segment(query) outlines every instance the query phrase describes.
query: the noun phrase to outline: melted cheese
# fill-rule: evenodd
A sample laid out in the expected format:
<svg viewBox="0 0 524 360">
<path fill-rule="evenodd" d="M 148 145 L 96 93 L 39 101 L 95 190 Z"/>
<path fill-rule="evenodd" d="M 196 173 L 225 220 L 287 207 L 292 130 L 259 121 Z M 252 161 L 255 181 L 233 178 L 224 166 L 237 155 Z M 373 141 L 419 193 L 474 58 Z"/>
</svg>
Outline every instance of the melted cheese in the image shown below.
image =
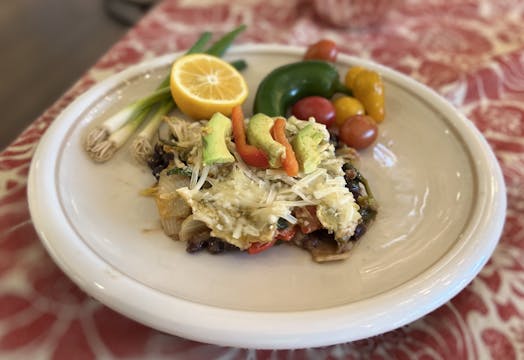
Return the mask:
<svg viewBox="0 0 524 360">
<path fill-rule="evenodd" d="M 324 141 L 320 144 L 319 149 L 322 161 L 316 170 L 306 175 L 302 174 L 295 178 L 287 176 L 284 171 L 277 169 L 260 170 L 247 166 L 236 152 L 234 146 L 230 148 L 238 161 L 230 165 L 225 165 L 218 171 L 201 168 L 201 162 L 197 158 L 193 166 L 193 174 L 189 186 L 178 189 L 178 193 L 191 207 L 194 219 L 204 222 L 211 230 L 211 236 L 217 237 L 242 249 L 246 249 L 256 242 L 266 243 L 272 241 L 275 235 L 278 219 L 283 218 L 293 224 L 298 221 L 292 214 L 293 208 L 311 205 L 316 206 L 316 214 L 323 227 L 333 234 L 337 241 L 345 242 L 352 236 L 361 218 L 358 205 L 347 188 L 342 167 L 344 160 L 336 156 L 334 148 L 329 142 L 329 134 L 323 125 L 312 122 L 305 122 L 291 118 L 285 128 L 292 136 L 303 126 L 312 123 L 324 133 Z"/>
</svg>

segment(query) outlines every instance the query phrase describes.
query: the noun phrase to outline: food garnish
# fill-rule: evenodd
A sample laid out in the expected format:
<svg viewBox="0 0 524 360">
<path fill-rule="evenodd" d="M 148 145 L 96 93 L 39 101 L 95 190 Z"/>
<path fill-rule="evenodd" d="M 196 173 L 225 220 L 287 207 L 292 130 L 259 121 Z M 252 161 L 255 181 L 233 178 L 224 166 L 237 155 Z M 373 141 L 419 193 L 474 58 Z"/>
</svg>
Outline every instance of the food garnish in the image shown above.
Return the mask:
<svg viewBox="0 0 524 360">
<path fill-rule="evenodd" d="M 244 162 L 248 165 L 260 168 L 268 168 L 269 164 L 268 157 L 265 152 L 253 145 L 247 143 L 245 131 L 245 122 L 242 110 L 240 106 L 235 106 L 232 110 L 232 123 L 234 140 L 237 152 Z"/>
<path fill-rule="evenodd" d="M 366 148 L 374 142 L 378 135 L 378 128 L 374 119 L 368 115 L 354 115 L 347 118 L 340 128 L 339 131 L 339 139 L 345 143 L 346 145 L 358 150 Z"/>
<path fill-rule="evenodd" d="M 172 68 L 170 85 L 173 98 L 178 107 L 183 113 L 196 120 L 209 119 L 214 113 L 219 112 L 227 116 L 231 115 L 231 110 L 234 106 L 242 104 L 248 95 L 248 87 L 243 77 L 232 65 L 217 57 L 205 54 L 192 54 L 181 57 L 174 62 Z"/>
<path fill-rule="evenodd" d="M 140 162 L 146 162 L 153 152 L 153 145 L 152 141 L 158 129 L 164 118 L 175 106 L 174 102 L 169 98 L 158 104 L 154 110 L 153 109 L 149 120 L 138 134 L 133 140 L 131 147 L 133 153 L 136 160 Z"/>
<path fill-rule="evenodd" d="M 313 172 L 317 167 L 321 160 L 319 146 L 324 139 L 325 141 L 325 134 L 317 127 L 313 126 L 313 124 L 308 124 L 298 131 L 292 142 L 301 170 L 306 174 Z"/>
<path fill-rule="evenodd" d="M 275 119 L 264 114 L 259 113 L 252 116 L 249 120 L 247 131 L 247 139 L 249 143 L 263 151 L 267 156 L 270 168 L 279 168 L 281 165 L 281 158 L 286 156 L 286 148 L 272 137 L 271 131 L 274 125 Z"/>
<path fill-rule="evenodd" d="M 357 75 L 367 69 L 360 66 L 353 66 L 348 69 L 344 78 L 344 82 L 345 86 L 349 89 L 352 89 L 354 85 L 354 81 L 355 81 Z"/>
<path fill-rule="evenodd" d="M 167 75 L 154 93 L 130 104 L 119 111 L 100 125 L 91 130 L 87 135 L 84 147 L 88 155 L 96 162 L 105 162 L 112 158 L 115 152 L 123 146 L 146 120 L 146 125 L 140 133 L 132 147 L 134 157 L 143 162 L 151 156 L 153 147 L 151 143 L 152 137 L 160 125 L 162 117 L 174 108 L 175 104 L 172 99 L 169 84 L 171 76 Z M 185 55 L 204 52 L 212 56 L 221 57 L 231 45 L 238 35 L 246 29 L 245 25 L 241 25 L 236 28 L 218 40 L 205 51 L 205 47 L 213 35 L 209 32 L 202 33 L 192 47 L 187 51 Z M 233 61 L 231 65 L 243 69 L 246 65 L 244 60 Z M 170 109 L 166 102 L 172 104 Z"/>
<path fill-rule="evenodd" d="M 235 161 L 235 159 L 228 149 L 226 142 L 230 137 L 232 129 L 231 120 L 222 114 L 217 112 L 211 118 L 202 131 L 203 151 L 203 165 L 206 166 L 217 164 L 230 163 Z"/>
<path fill-rule="evenodd" d="M 329 99 L 321 96 L 307 96 L 297 101 L 291 108 L 291 113 L 296 117 L 303 120 L 307 120 L 311 117 L 315 118 L 316 121 L 329 127 L 334 122 L 336 113 L 334 105 Z"/>
<path fill-rule="evenodd" d="M 283 145 L 285 149 L 285 153 L 281 156 L 281 160 L 282 166 L 288 176 L 298 176 L 299 166 L 295 152 L 289 141 L 286 136 L 285 130 L 286 126 L 286 120 L 281 117 L 277 117 L 271 130 L 271 134 L 274 139 L 278 142 Z"/>
<path fill-rule="evenodd" d="M 333 105 L 335 109 L 335 122 L 337 126 L 341 126 L 345 121 L 348 117 L 356 115 L 363 115 L 365 112 L 364 107 L 360 101 L 353 97 L 349 96 L 341 96 L 333 100 Z"/>
<path fill-rule="evenodd" d="M 333 65 L 327 62 L 318 60 L 307 60 L 284 65 L 275 69 L 264 78 L 259 85 L 255 96 L 253 113 L 263 113 L 269 116 L 285 116 L 289 108 L 299 100 L 307 96 L 321 96 L 329 99 L 336 93 L 352 94 L 341 82 L 339 72 Z"/>
<path fill-rule="evenodd" d="M 362 103 L 366 113 L 374 119 L 377 123 L 381 123 L 384 119 L 385 115 L 384 108 L 384 104 L 385 100 L 384 95 L 384 85 L 381 76 L 377 72 L 358 67 L 356 67 L 349 70 L 345 80 L 346 86 L 352 90 L 354 97 Z"/>
<path fill-rule="evenodd" d="M 308 46 L 304 55 L 304 60 L 322 60 L 331 62 L 335 62 L 337 58 L 338 52 L 337 44 L 333 41 L 328 39 L 322 39 L 317 42 Z"/>
<path fill-rule="evenodd" d="M 118 112 L 107 120 L 101 125 L 92 130 L 88 135 L 85 144 L 85 148 L 89 156 L 95 161 L 100 162 L 104 162 L 110 159 L 114 154 L 130 137 L 138 128 L 142 122 L 148 115 L 149 109 L 158 102 L 169 99 L 169 88 L 165 87 L 158 90 L 149 96 L 140 100 L 134 102 Z"/>
</svg>

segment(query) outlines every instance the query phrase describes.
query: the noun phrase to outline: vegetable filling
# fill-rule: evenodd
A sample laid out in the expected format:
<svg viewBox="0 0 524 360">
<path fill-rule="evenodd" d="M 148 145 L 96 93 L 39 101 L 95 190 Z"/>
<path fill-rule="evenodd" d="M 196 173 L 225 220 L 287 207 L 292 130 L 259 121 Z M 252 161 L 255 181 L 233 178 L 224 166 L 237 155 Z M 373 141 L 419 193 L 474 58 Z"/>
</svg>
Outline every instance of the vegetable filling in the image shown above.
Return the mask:
<svg viewBox="0 0 524 360">
<path fill-rule="evenodd" d="M 233 131 L 224 131 L 224 126 L 210 126 L 208 121 L 197 122 L 174 118 L 167 120 L 171 133 L 162 146 L 157 146 L 149 164 L 154 175 L 158 177 L 158 184 L 153 188 L 165 233 L 174 238 L 188 242 L 186 248 L 189 253 L 204 250 L 214 253 L 229 251 L 246 251 L 250 254 L 257 254 L 279 244 L 286 243 L 301 247 L 311 252 L 315 260 L 320 262 L 344 259 L 358 238 L 363 235 L 376 213 L 376 205 L 366 180 L 354 166 L 354 153 L 344 145 L 334 146 L 332 137 L 325 126 L 314 121 L 303 121 L 292 117 L 286 120 L 278 117 L 262 130 L 268 132 L 267 137 L 273 136 L 277 143 L 285 143 L 280 167 L 264 167 L 250 166 L 244 159 L 250 160 L 252 155 L 245 152 L 245 137 L 234 134 L 240 117 L 244 125 L 243 117 L 237 108 L 233 113 L 238 118 L 232 122 Z M 301 151 L 290 145 L 301 141 L 307 133 L 315 134 L 315 146 L 309 154 L 316 159 L 312 164 L 308 156 L 306 170 L 300 162 L 302 157 L 294 155 L 294 151 Z M 230 154 L 233 161 L 221 162 L 206 161 L 213 151 L 220 151 L 221 158 Z M 288 152 L 294 165 L 285 165 Z M 265 139 L 258 145 L 265 149 Z M 261 150 L 249 144 L 256 152 Z"/>
</svg>

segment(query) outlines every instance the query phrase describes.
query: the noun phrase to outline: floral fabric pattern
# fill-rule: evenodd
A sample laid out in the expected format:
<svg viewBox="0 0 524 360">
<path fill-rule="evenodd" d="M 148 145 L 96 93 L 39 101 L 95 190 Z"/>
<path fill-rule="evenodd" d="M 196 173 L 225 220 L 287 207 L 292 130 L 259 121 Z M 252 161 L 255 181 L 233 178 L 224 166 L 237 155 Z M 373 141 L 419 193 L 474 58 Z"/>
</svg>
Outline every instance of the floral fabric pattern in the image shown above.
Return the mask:
<svg viewBox="0 0 524 360">
<path fill-rule="evenodd" d="M 157 5 L 82 78 L 0 154 L 0 358 L 65 359 L 181 358 L 186 359 L 220 358 L 225 359 L 355 359 L 359 358 L 388 359 L 468 359 L 491 358 L 512 360 L 524 357 L 524 32 L 524 2 L 517 0 L 398 0 L 384 19 L 373 28 L 358 31 L 330 26 L 316 16 L 311 0 L 280 0 L 208 1 L 165 0 Z M 306 45 L 321 38 L 329 38 L 338 43 L 342 52 L 371 59 L 398 70 L 428 85 L 451 101 L 474 123 L 487 139 L 501 165 L 507 186 L 508 210 L 503 234 L 495 253 L 476 279 L 453 299 L 427 316 L 394 331 L 364 340 L 315 349 L 264 351 L 219 347 L 170 336 L 137 323 L 111 310 L 83 293 L 53 263 L 40 242 L 31 221 L 27 204 L 26 185 L 31 158 L 41 136 L 57 116 L 70 102 L 97 82 L 131 65 L 153 57 L 181 50 L 190 46 L 204 28 L 218 35 L 240 23 L 249 26 L 237 43 L 273 43 Z"/>
</svg>

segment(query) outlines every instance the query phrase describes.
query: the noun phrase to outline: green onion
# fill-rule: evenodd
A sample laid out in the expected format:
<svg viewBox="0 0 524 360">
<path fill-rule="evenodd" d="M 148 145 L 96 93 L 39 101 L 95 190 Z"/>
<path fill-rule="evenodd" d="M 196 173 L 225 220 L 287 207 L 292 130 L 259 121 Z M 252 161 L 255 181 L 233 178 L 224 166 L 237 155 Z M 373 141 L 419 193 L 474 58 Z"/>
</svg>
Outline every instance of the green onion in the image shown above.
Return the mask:
<svg viewBox="0 0 524 360">
<path fill-rule="evenodd" d="M 231 45 L 238 35 L 246 29 L 246 25 L 241 25 L 236 28 L 230 32 L 226 34 L 214 44 L 209 48 L 206 51 L 207 54 L 212 55 L 219 57 L 222 57 Z"/>
<path fill-rule="evenodd" d="M 175 106 L 174 102 L 170 99 L 161 102 L 146 124 L 133 141 L 131 148 L 134 156 L 137 161 L 145 163 L 153 153 L 154 147 L 152 143 L 153 138 L 161 124 L 163 119 Z"/>
<path fill-rule="evenodd" d="M 245 60 L 241 59 L 233 61 L 230 62 L 230 63 L 236 70 L 241 71 L 245 70 L 247 67 L 247 63 Z"/>
<path fill-rule="evenodd" d="M 110 134 L 108 138 L 94 145 L 92 148 L 88 149 L 88 153 L 93 160 L 97 162 L 104 162 L 112 158 L 114 154 L 128 139 L 131 134 L 135 132 L 149 112 L 149 108 L 147 108 L 142 110 L 123 126 Z"/>
<path fill-rule="evenodd" d="M 115 146 L 117 150 L 133 133 L 126 129 L 132 129 L 136 130 L 149 111 L 151 106 L 162 100 L 167 100 L 171 96 L 169 87 L 165 87 L 156 91 L 147 97 L 136 101 L 127 106 L 108 119 L 101 125 L 92 130 L 87 137 L 85 147 L 89 155 L 97 162 L 103 162 L 109 160 L 108 153 L 112 155 L 114 151 L 107 151 Z M 117 136 L 115 145 L 115 138 L 114 134 L 118 133 L 123 134 L 129 134 L 122 143 L 122 135 Z M 136 119 L 140 119 L 139 123 Z"/>
<path fill-rule="evenodd" d="M 186 54 L 198 53 L 203 51 L 205 47 L 206 44 L 208 43 L 212 36 L 212 32 L 203 32 L 197 40 L 192 47 L 187 50 Z"/>
</svg>

